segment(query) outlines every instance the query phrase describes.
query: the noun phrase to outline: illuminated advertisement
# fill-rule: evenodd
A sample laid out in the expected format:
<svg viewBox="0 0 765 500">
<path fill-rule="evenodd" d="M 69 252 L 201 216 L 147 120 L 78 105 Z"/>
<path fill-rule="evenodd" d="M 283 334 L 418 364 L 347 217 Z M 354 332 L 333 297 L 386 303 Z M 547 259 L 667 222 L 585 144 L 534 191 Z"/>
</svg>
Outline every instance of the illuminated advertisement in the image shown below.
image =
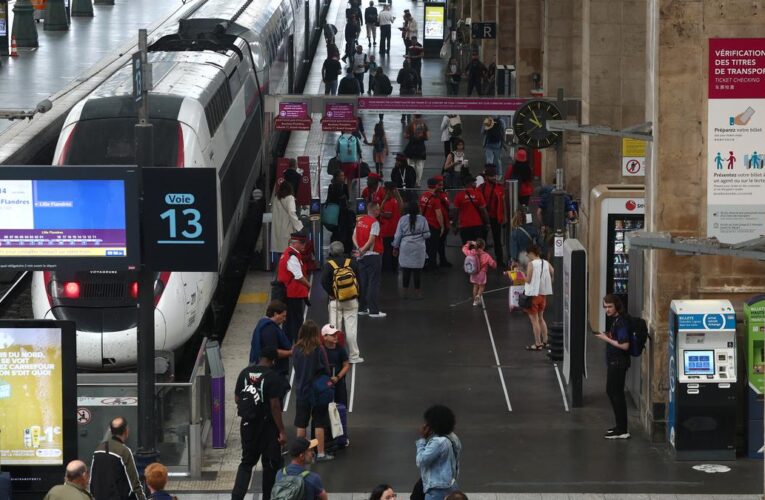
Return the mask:
<svg viewBox="0 0 765 500">
<path fill-rule="evenodd" d="M 135 167 L 10 167 L 0 168 L 0 268 L 27 270 L 54 270 L 63 265 L 75 269 L 101 270 L 133 270 L 140 258 L 138 232 L 138 179 Z"/>
<path fill-rule="evenodd" d="M 64 465 L 63 396 L 62 330 L 58 328 L 0 328 L 0 436 L 0 461 L 4 465 Z"/>
<path fill-rule="evenodd" d="M 425 40 L 444 40 L 445 7 L 442 5 L 426 5 L 425 8 L 424 35 Z"/>
</svg>

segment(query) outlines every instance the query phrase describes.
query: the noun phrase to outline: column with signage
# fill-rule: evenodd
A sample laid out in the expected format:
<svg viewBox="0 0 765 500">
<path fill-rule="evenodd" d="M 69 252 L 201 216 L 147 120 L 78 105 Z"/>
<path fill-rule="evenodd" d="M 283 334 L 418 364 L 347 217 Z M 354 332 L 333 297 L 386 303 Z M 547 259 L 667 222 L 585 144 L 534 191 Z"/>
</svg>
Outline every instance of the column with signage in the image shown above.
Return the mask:
<svg viewBox="0 0 765 500">
<path fill-rule="evenodd" d="M 765 234 L 765 206 L 762 202 L 765 197 L 765 38 L 741 38 L 737 39 L 709 39 L 709 50 L 707 156 L 706 160 L 707 182 L 707 234 L 718 238 L 721 242 L 733 244 L 748 240 L 759 234 Z"/>
</svg>

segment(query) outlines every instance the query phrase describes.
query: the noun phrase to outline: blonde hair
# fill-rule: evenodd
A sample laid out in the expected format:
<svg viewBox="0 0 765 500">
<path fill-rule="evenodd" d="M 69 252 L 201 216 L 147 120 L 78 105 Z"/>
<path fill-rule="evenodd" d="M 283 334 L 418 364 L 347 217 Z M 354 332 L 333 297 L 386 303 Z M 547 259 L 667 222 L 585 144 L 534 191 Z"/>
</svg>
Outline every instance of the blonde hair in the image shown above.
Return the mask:
<svg viewBox="0 0 765 500">
<path fill-rule="evenodd" d="M 511 223 L 511 227 L 514 228 L 519 227 L 524 225 L 526 217 L 525 218 L 525 213 L 523 209 L 517 209 L 512 219 Z"/>
<path fill-rule="evenodd" d="M 321 339 L 320 330 L 317 324 L 312 320 L 306 320 L 299 329 L 297 342 L 295 343 L 295 347 L 300 349 L 305 355 L 312 353 L 317 348 L 321 346 Z"/>
</svg>

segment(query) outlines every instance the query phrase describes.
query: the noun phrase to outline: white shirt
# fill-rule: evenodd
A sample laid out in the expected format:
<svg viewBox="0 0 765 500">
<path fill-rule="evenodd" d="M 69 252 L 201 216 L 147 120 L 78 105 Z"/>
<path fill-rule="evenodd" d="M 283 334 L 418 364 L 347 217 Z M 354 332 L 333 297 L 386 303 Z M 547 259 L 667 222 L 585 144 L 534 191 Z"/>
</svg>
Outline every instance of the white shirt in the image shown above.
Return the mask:
<svg viewBox="0 0 765 500">
<path fill-rule="evenodd" d="M 552 284 L 549 263 L 545 260 L 539 258 L 532 261 L 531 260 L 532 270 L 531 282 L 525 284 L 524 293 L 528 296 L 552 295 Z"/>
<path fill-rule="evenodd" d="M 418 25 L 417 21 L 413 18 L 407 23 L 406 27 L 407 31 L 407 38 L 412 38 L 412 36 L 418 35 Z"/>
<path fill-rule="evenodd" d="M 395 19 L 390 10 L 383 10 L 378 16 L 378 22 L 380 26 L 391 25 Z"/>
<path fill-rule="evenodd" d="M 289 272 L 293 274 L 295 280 L 298 280 L 304 277 L 303 275 L 302 268 L 300 261 L 297 256 L 291 255 L 287 262 L 287 268 Z"/>
<path fill-rule="evenodd" d="M 365 66 L 364 62 L 367 55 L 362 52 L 361 54 L 357 53 L 354 53 L 353 58 L 353 70 L 354 74 L 365 73 Z"/>
</svg>

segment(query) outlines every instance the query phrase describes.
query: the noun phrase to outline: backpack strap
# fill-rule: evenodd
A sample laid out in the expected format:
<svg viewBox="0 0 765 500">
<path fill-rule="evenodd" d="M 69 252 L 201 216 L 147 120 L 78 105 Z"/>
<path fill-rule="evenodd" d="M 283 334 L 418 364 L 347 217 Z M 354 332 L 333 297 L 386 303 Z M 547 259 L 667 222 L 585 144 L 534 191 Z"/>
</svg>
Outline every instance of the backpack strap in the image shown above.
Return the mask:
<svg viewBox="0 0 765 500">
<path fill-rule="evenodd" d="M 329 265 L 334 269 L 332 270 L 337 270 L 339 267 L 336 262 L 330 259 L 328 259 L 328 260 Z"/>
<path fill-rule="evenodd" d="M 305 480 L 305 479 L 310 473 L 311 472 L 307 470 L 303 470 L 305 471 L 301 472 L 299 476 L 303 479 Z"/>
<path fill-rule="evenodd" d="M 346 258 L 344 262 L 343 267 L 350 267 L 351 261 L 351 259 L 347 258 Z"/>
</svg>

